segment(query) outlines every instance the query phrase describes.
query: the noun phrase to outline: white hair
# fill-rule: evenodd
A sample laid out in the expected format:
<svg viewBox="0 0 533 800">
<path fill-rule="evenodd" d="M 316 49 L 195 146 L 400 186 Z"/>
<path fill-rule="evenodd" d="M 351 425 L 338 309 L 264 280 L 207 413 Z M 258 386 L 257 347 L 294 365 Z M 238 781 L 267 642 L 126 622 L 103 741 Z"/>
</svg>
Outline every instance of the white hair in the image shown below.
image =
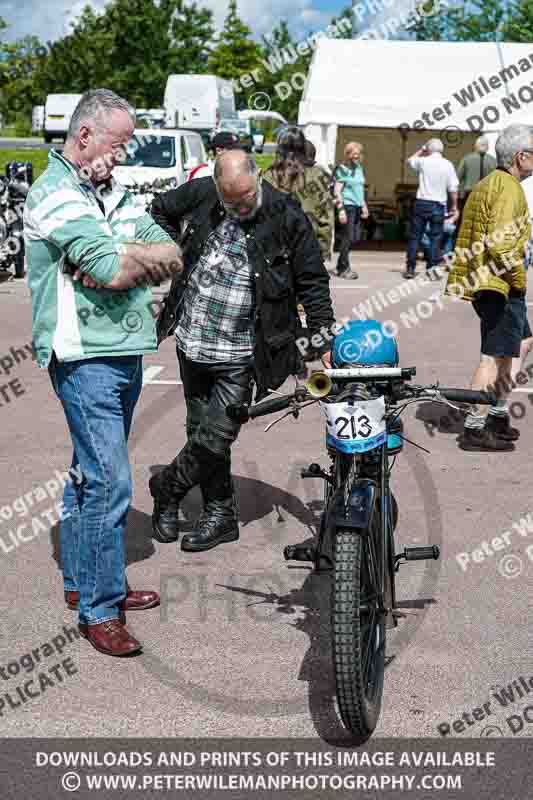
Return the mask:
<svg viewBox="0 0 533 800">
<path fill-rule="evenodd" d="M 98 128 L 106 128 L 106 116 L 113 110 L 127 111 L 134 125 L 136 120 L 135 110 L 126 100 L 110 90 L 104 89 L 97 89 L 85 92 L 81 98 L 72 115 L 66 139 L 75 140 L 79 135 L 81 127 L 85 122 L 90 121 L 95 122 Z"/>
<path fill-rule="evenodd" d="M 437 152 L 442 153 L 444 149 L 444 146 L 441 140 L 437 138 L 433 138 L 428 141 L 426 146 L 429 152 L 433 153 Z"/>
<path fill-rule="evenodd" d="M 483 135 L 476 139 L 474 146 L 474 148 L 477 152 L 481 152 L 486 153 L 489 147 L 489 141 L 487 136 Z"/>
<path fill-rule="evenodd" d="M 533 128 L 522 124 L 515 124 L 505 128 L 499 135 L 495 146 L 497 162 L 498 166 L 508 169 L 512 166 L 515 157 L 520 151 L 533 149 Z"/>
</svg>

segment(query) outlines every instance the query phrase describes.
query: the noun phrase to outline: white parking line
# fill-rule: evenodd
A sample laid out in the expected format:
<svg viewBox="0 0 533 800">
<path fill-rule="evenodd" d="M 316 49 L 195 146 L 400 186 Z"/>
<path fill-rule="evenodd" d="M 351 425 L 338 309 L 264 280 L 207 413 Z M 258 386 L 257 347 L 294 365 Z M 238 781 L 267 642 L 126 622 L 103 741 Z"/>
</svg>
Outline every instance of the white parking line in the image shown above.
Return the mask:
<svg viewBox="0 0 533 800">
<path fill-rule="evenodd" d="M 332 288 L 337 290 L 368 289 L 369 289 L 369 286 L 363 285 L 359 285 L 361 284 L 347 286 L 338 284 L 331 284 Z"/>
<path fill-rule="evenodd" d="M 160 374 L 166 367 L 153 365 L 145 369 L 143 375 L 143 385 L 182 385 L 182 382 L 178 380 L 154 380 L 155 376 Z"/>
<path fill-rule="evenodd" d="M 525 387 L 521 388 L 516 388 L 511 391 L 515 392 L 519 392 L 529 394 L 533 394 L 533 386 L 529 388 Z"/>
</svg>

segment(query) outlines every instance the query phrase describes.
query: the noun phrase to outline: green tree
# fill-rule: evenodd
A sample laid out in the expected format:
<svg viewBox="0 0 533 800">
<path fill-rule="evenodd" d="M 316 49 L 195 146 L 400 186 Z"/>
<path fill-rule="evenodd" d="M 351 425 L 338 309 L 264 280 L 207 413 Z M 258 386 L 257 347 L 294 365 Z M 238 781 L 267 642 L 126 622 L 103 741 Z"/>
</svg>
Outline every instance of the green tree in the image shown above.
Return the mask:
<svg viewBox="0 0 533 800">
<path fill-rule="evenodd" d="M 213 14 L 210 9 L 200 7 L 194 2 L 187 5 L 181 0 L 165 0 L 169 8 L 165 10 L 165 2 L 160 5 L 168 20 L 167 31 L 169 35 L 169 46 L 166 67 L 169 74 L 201 74 L 208 72 L 208 60 L 210 52 L 209 44 L 214 38 Z"/>
<path fill-rule="evenodd" d="M 508 29 L 505 20 L 507 12 L 513 14 L 513 3 L 507 6 L 499 0 L 474 0 L 467 4 L 448 4 L 448 8 L 439 9 L 440 0 L 428 0 L 425 6 L 435 5 L 436 14 L 425 16 L 408 26 L 408 30 L 415 33 L 417 40 L 432 41 L 471 41 L 475 42 L 494 41 L 497 29 L 501 26 L 502 36 L 509 40 Z"/>
<path fill-rule="evenodd" d="M 269 97 L 272 109 L 282 114 L 290 121 L 296 121 L 298 113 L 298 108 L 312 55 L 313 47 L 308 40 L 296 42 L 290 33 L 286 20 L 281 20 L 273 30 L 270 36 L 263 36 L 262 56 L 261 61 L 263 69 L 261 76 L 261 82 L 260 91 Z"/>
<path fill-rule="evenodd" d="M 139 107 L 158 107 L 162 105 L 166 81 L 169 74 L 175 72 L 195 73 L 205 72 L 208 54 L 207 43 L 213 36 L 212 11 L 178 0 L 112 0 L 101 13 L 96 13 L 90 6 L 86 6 L 79 18 L 72 24 L 72 33 L 50 45 L 49 56 L 39 76 L 39 84 L 45 94 L 52 92 L 82 92 L 90 88 L 105 87 L 114 90 Z"/>
<path fill-rule="evenodd" d="M 0 111 L 5 120 L 11 123 L 17 123 L 22 132 L 23 127 L 29 134 L 31 130 L 31 111 L 33 106 L 39 104 L 42 99 L 35 80 L 36 75 L 46 56 L 46 49 L 36 36 L 27 36 L 14 42 L 4 42 L 0 44 Z M 0 31 L 6 28 L 5 24 Z"/>
<path fill-rule="evenodd" d="M 353 7 L 350 5 L 343 8 L 337 17 L 333 17 L 330 24 L 338 26 L 339 22 L 350 22 L 350 28 L 347 24 L 342 24 L 334 38 L 351 39 L 353 38 L 356 31 L 356 26 L 354 16 Z"/>
<path fill-rule="evenodd" d="M 533 41 L 533 0 L 522 0 L 519 2 L 513 3 L 509 10 L 509 14 L 502 26 L 502 38 L 508 41 L 529 43 Z"/>
<path fill-rule="evenodd" d="M 250 28 L 242 22 L 238 15 L 236 0 L 230 0 L 228 13 L 225 20 L 224 27 L 217 39 L 208 60 L 208 68 L 209 72 L 226 79 L 238 79 L 243 75 L 249 73 L 260 64 L 260 49 L 257 43 L 252 40 Z"/>
<path fill-rule="evenodd" d="M 95 13 L 91 6 L 87 5 L 78 19 L 71 23 L 72 31 L 64 37 L 52 43 L 48 42 L 48 55 L 36 78 L 39 87 L 44 97 L 50 93 L 81 93 L 90 88 L 106 85 L 110 77 L 113 40 L 104 15 Z"/>
</svg>

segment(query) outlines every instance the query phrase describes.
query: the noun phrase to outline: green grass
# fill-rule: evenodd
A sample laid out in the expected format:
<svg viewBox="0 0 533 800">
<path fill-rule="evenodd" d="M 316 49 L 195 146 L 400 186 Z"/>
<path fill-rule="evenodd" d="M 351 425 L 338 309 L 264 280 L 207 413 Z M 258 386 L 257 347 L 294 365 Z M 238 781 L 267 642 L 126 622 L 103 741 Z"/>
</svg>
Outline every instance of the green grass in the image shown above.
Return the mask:
<svg viewBox="0 0 533 800">
<path fill-rule="evenodd" d="M 18 149 L 0 149 L 0 174 L 5 176 L 5 167 L 8 162 L 13 161 L 29 161 L 33 163 L 33 168 L 34 180 L 46 169 L 48 162 L 48 151 L 46 150 L 20 148 Z"/>
<path fill-rule="evenodd" d="M 0 128 L 0 138 L 18 138 L 16 135 L 16 130 L 15 126 L 6 126 L 8 127 Z"/>
</svg>

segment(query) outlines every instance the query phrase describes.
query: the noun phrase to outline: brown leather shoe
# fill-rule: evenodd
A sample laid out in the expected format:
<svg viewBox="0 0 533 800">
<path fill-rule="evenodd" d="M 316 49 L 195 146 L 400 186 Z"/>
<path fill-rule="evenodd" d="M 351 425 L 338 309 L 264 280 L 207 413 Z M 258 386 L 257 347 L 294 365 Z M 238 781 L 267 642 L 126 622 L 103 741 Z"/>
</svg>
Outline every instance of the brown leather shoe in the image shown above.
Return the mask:
<svg viewBox="0 0 533 800">
<path fill-rule="evenodd" d="M 89 641 L 96 650 L 105 654 L 115 656 L 125 656 L 141 651 L 142 647 L 141 643 L 129 634 L 124 625 L 120 623 L 118 619 L 114 619 L 100 623 L 88 625 L 80 623 L 78 627 L 81 635 Z"/>
<path fill-rule="evenodd" d="M 158 593 L 153 591 L 129 591 L 126 598 L 119 605 L 120 611 L 144 610 L 156 607 L 160 604 L 160 598 Z M 79 592 L 75 591 L 65 592 L 65 598 L 67 605 L 70 610 L 78 610 L 79 606 Z"/>
</svg>

